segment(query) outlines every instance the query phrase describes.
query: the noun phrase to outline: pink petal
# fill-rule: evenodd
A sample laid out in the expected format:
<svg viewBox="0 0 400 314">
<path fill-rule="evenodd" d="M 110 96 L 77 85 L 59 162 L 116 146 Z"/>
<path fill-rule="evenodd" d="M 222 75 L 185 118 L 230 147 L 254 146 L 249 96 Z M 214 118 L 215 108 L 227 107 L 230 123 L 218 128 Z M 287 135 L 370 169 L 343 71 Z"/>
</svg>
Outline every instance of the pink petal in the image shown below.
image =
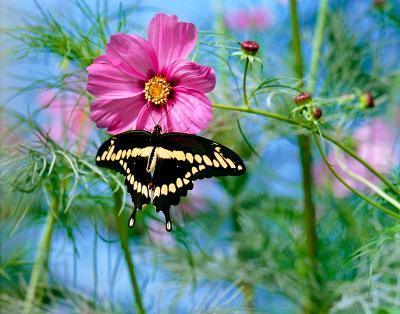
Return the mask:
<svg viewBox="0 0 400 314">
<path fill-rule="evenodd" d="M 90 116 L 91 120 L 95 122 L 98 128 L 107 128 L 109 133 L 116 134 L 135 128 L 137 118 L 140 111 L 144 105 L 144 100 L 142 95 L 129 98 L 111 100 L 103 99 L 99 99 L 93 102 L 91 106 L 91 112 Z"/>
<path fill-rule="evenodd" d="M 166 70 L 170 64 L 178 59 L 185 59 L 194 48 L 197 40 L 197 30 L 193 23 L 178 22 L 178 18 L 174 15 L 172 16 L 168 16 L 164 14 L 157 14 L 152 19 L 149 25 L 148 32 L 148 40 L 154 48 L 158 58 L 159 69 L 162 71 Z"/>
<path fill-rule="evenodd" d="M 124 73 L 117 67 L 111 64 L 105 56 L 101 56 L 101 58 L 97 58 L 92 65 L 87 68 L 88 74 L 89 72 L 88 79 L 87 90 L 93 95 L 97 97 L 101 97 L 105 99 L 116 99 L 133 97 L 143 93 L 143 83 L 135 78 Z"/>
<path fill-rule="evenodd" d="M 126 74 L 132 76 L 137 79 L 146 80 L 158 70 L 157 58 L 154 49 L 148 41 L 138 36 L 130 35 L 121 33 L 111 36 L 111 39 L 106 48 L 106 53 L 108 60 Z"/>
<path fill-rule="evenodd" d="M 174 86 L 182 86 L 186 88 L 200 91 L 204 93 L 211 92 L 215 87 L 216 81 L 216 77 L 214 71 L 211 67 L 206 66 L 202 66 L 190 61 L 184 60 L 178 60 L 173 63 L 167 73 L 167 79 L 172 82 Z"/>
<path fill-rule="evenodd" d="M 188 90 L 182 87 L 174 89 L 174 98 L 171 102 L 173 106 L 168 115 L 172 125 L 172 131 L 196 134 L 205 129 L 212 118 L 212 108 L 210 100 L 206 96 L 206 95 L 200 92 L 192 90 Z"/>
</svg>

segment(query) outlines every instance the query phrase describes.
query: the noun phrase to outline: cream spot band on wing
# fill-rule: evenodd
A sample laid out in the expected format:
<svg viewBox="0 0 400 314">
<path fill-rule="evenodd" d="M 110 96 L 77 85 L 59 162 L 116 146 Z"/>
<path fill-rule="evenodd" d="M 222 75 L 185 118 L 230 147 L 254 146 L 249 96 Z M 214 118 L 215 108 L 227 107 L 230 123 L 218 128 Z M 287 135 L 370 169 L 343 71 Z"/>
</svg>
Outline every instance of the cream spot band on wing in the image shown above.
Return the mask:
<svg viewBox="0 0 400 314">
<path fill-rule="evenodd" d="M 213 164 L 209 157 L 205 155 L 204 154 L 203 159 L 206 165 L 210 166 L 214 165 Z"/>
<path fill-rule="evenodd" d="M 176 188 L 174 184 L 172 183 L 170 183 L 169 186 L 169 192 L 174 193 L 176 192 Z"/>
<path fill-rule="evenodd" d="M 218 161 L 221 165 L 223 168 L 227 168 L 228 166 L 224 159 L 220 154 L 221 153 L 215 152 L 214 153 L 214 154 L 216 157 Z"/>
</svg>

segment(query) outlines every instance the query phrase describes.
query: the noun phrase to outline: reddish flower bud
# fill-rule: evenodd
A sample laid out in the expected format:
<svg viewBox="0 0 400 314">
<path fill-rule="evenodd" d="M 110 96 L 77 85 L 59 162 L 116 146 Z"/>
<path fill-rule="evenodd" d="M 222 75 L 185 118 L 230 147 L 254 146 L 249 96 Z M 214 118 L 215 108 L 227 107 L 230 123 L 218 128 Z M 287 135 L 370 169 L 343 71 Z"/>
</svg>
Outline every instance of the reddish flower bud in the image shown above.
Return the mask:
<svg viewBox="0 0 400 314">
<path fill-rule="evenodd" d="M 360 98 L 361 103 L 363 108 L 373 108 L 375 106 L 375 102 L 373 97 L 371 93 L 369 92 L 365 92 Z"/>
<path fill-rule="evenodd" d="M 321 118 L 323 114 L 322 110 L 318 107 L 313 107 L 311 113 L 313 118 L 317 120 Z"/>
<path fill-rule="evenodd" d="M 387 3 L 387 1 L 385 0 L 374 0 L 373 2 L 373 6 L 380 9 L 384 8 Z"/>
<path fill-rule="evenodd" d="M 255 55 L 259 49 L 259 45 L 257 42 L 253 41 L 242 41 L 240 44 L 241 47 L 244 52 L 250 55 Z"/>
<path fill-rule="evenodd" d="M 294 101 L 296 105 L 301 105 L 310 102 L 312 99 L 312 95 L 306 92 L 302 92 L 304 93 L 301 93 L 294 98 Z"/>
</svg>

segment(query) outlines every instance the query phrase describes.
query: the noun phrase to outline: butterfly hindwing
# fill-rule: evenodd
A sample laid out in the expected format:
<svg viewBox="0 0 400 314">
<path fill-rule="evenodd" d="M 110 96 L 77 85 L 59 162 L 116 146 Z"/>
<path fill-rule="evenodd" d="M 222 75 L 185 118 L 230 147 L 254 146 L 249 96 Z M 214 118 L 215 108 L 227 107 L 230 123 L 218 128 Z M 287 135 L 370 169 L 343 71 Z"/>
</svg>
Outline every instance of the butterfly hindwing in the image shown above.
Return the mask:
<svg viewBox="0 0 400 314">
<path fill-rule="evenodd" d="M 147 161 L 152 150 L 150 133 L 146 131 L 129 131 L 112 137 L 103 143 L 97 153 L 96 162 L 98 166 L 104 167 L 118 172 L 125 176 L 125 183 L 130 194 L 134 205 L 134 210 L 129 221 L 129 226 L 134 226 L 136 210 L 141 208 L 151 202 L 150 193 L 148 186 L 151 181 L 151 175 L 146 170 Z"/>
<path fill-rule="evenodd" d="M 160 147 L 157 148 L 157 164 L 153 178 L 153 183 L 155 188 L 154 193 L 153 203 L 158 211 L 163 211 L 167 221 L 167 231 L 171 229 L 169 214 L 169 209 L 171 205 L 177 205 L 181 197 L 187 195 L 188 190 L 192 189 L 194 180 L 216 176 L 222 176 L 231 175 L 236 176 L 245 173 L 245 165 L 239 156 L 227 147 L 202 137 L 180 133 L 166 133 L 161 136 Z"/>
</svg>

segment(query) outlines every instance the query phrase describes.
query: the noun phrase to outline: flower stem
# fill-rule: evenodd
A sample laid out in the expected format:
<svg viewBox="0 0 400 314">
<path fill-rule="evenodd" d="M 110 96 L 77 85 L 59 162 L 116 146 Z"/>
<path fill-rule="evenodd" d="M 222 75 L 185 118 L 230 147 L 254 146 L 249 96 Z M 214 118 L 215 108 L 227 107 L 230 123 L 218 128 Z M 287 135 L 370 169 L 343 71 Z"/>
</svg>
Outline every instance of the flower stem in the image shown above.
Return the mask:
<svg viewBox="0 0 400 314">
<path fill-rule="evenodd" d="M 317 22 L 315 30 L 313 45 L 312 52 L 312 56 L 310 74 L 309 80 L 308 89 L 310 93 L 314 93 L 315 87 L 318 71 L 318 62 L 320 61 L 321 49 L 322 44 L 325 25 L 326 24 L 327 14 L 328 0 L 321 0 L 318 15 Z"/>
<path fill-rule="evenodd" d="M 243 77 L 243 93 L 244 103 L 247 108 L 251 107 L 250 106 L 249 101 L 247 95 L 247 88 L 246 84 L 248 71 L 249 65 L 249 60 L 247 57 L 246 60 Z"/>
<path fill-rule="evenodd" d="M 128 226 L 127 224 L 119 214 L 121 208 L 123 195 L 122 191 L 119 187 L 114 194 L 115 205 L 114 203 L 114 212 L 117 230 L 118 231 L 121 243 L 121 247 L 124 253 L 125 258 L 129 273 L 134 297 L 138 313 L 145 314 L 146 312 L 144 308 L 141 296 L 139 287 L 136 276 L 135 267 L 132 259 L 130 250 L 127 230 Z"/>
<path fill-rule="evenodd" d="M 54 200 L 51 207 L 48 211 L 45 224 L 39 243 L 34 264 L 32 270 L 29 284 L 26 295 L 23 313 L 27 314 L 31 313 L 34 301 L 36 296 L 39 283 L 44 274 L 45 269 L 47 268 L 48 260 L 51 244 L 51 239 L 56 219 L 55 213 L 57 202 Z"/>
<path fill-rule="evenodd" d="M 290 0 L 291 19 L 292 29 L 292 37 L 293 35 L 292 41 L 295 65 L 294 69 L 296 74 L 297 78 L 302 79 L 304 78 L 303 65 L 301 47 L 300 36 L 300 32 L 298 20 L 297 7 L 296 0 Z"/>
<path fill-rule="evenodd" d="M 312 199 L 313 189 L 312 164 L 312 159 L 311 140 L 309 135 L 298 135 L 298 141 L 301 164 L 303 193 L 305 243 L 308 260 L 306 264 L 308 271 L 307 278 L 310 278 L 307 304 L 304 306 L 305 313 L 316 313 L 315 293 L 313 292 L 312 283 L 318 280 L 318 241 L 316 229 L 316 219 L 315 206 Z M 301 47 L 300 29 L 298 21 L 297 6 L 296 0 L 291 0 L 290 3 L 291 12 L 293 49 L 295 61 L 295 68 L 294 68 L 297 78 L 304 81 L 304 74 Z M 299 85 L 302 87 L 303 83 Z"/>
<path fill-rule="evenodd" d="M 314 140 L 317 146 L 321 156 L 323 159 L 328 168 L 335 177 L 345 186 L 352 192 L 360 197 L 365 201 L 370 204 L 380 209 L 387 214 L 392 217 L 398 220 L 400 220 L 400 214 L 396 213 L 380 204 L 374 201 L 368 197 L 352 187 L 337 173 L 327 159 L 327 158 L 317 137 L 315 134 L 313 134 Z"/>
<path fill-rule="evenodd" d="M 358 181 L 372 190 L 377 194 L 384 199 L 389 203 L 390 203 L 399 210 L 400 210 L 400 202 L 399 202 L 395 199 L 386 193 L 377 186 L 371 182 L 371 181 L 356 173 L 350 170 L 347 166 L 345 161 L 342 156 L 338 154 L 337 150 L 334 150 L 335 157 L 341 169 L 348 175 L 354 179 Z"/>
</svg>

